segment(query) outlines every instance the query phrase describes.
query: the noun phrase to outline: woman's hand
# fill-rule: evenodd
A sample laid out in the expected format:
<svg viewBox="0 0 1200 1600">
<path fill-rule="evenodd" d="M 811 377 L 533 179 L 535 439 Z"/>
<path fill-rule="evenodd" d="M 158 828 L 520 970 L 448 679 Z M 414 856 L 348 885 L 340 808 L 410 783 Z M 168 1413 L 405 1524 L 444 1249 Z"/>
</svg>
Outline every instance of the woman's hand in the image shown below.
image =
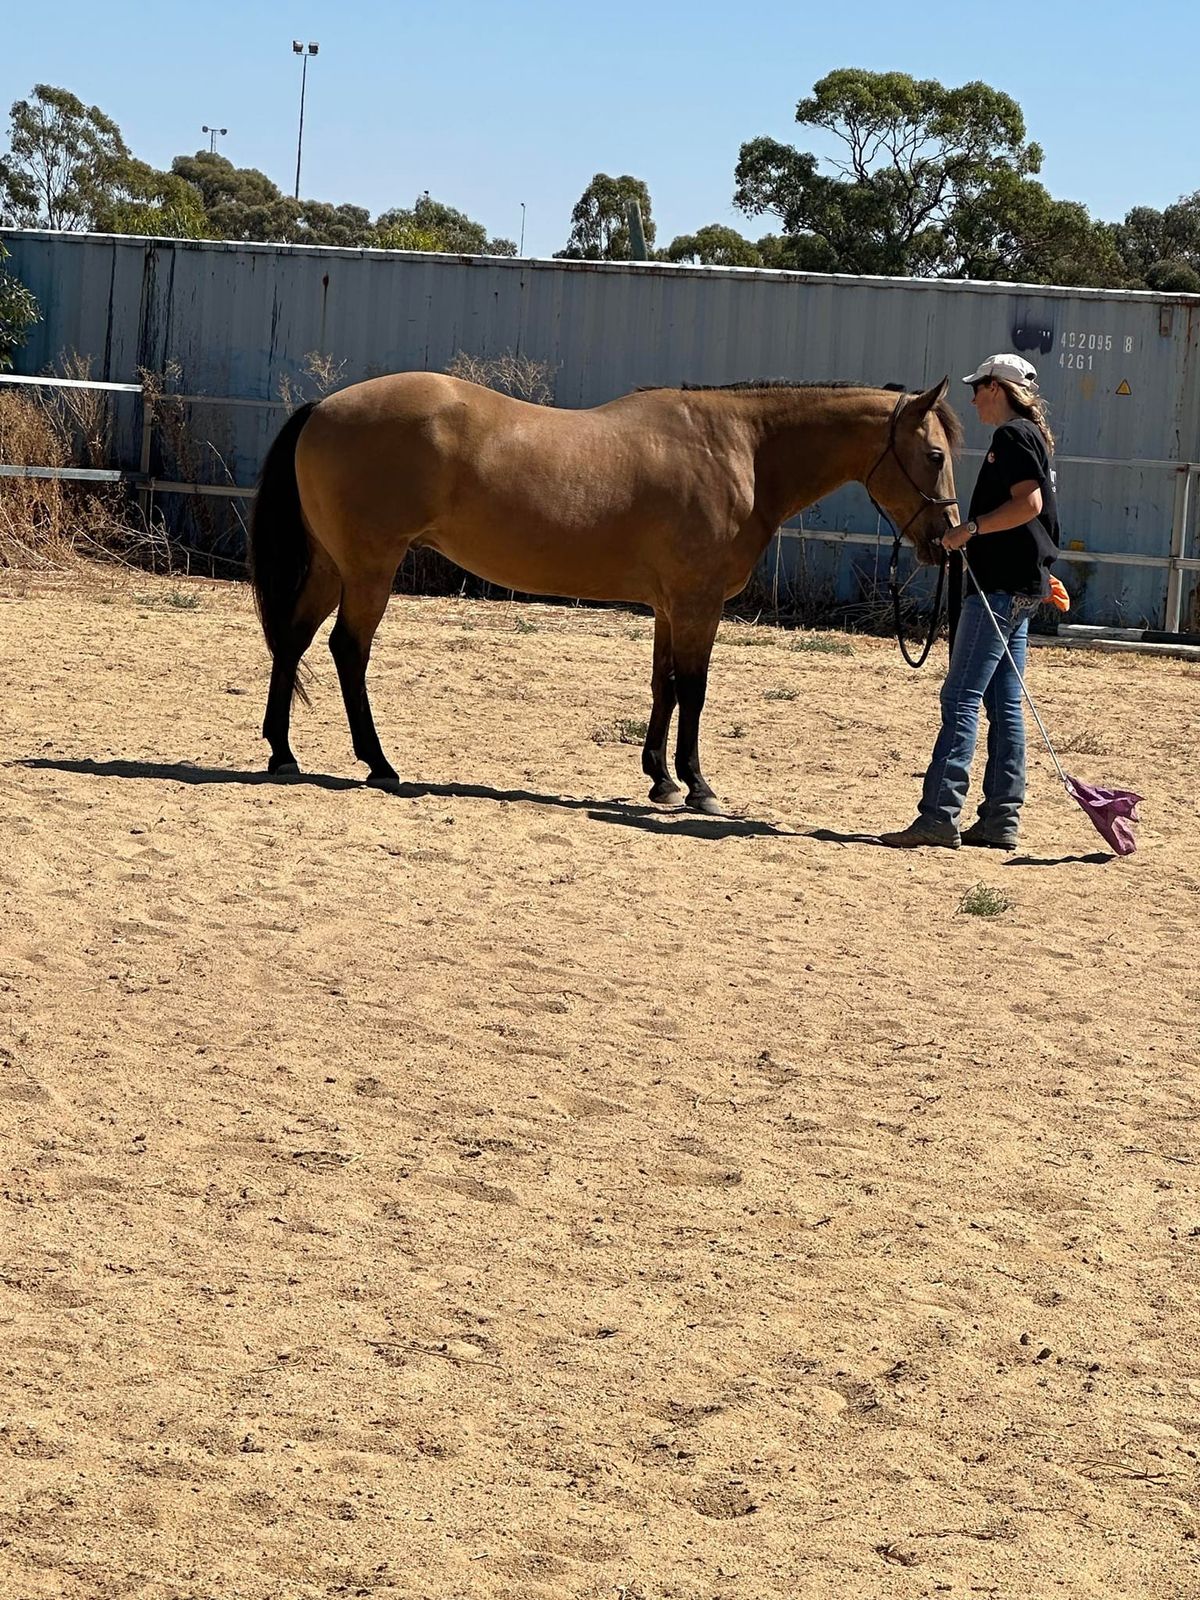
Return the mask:
<svg viewBox="0 0 1200 1600">
<path fill-rule="evenodd" d="M 961 524 L 942 536 L 941 541 L 943 548 L 948 551 L 955 551 L 963 548 L 970 538 L 971 534 L 966 524 Z"/>
</svg>

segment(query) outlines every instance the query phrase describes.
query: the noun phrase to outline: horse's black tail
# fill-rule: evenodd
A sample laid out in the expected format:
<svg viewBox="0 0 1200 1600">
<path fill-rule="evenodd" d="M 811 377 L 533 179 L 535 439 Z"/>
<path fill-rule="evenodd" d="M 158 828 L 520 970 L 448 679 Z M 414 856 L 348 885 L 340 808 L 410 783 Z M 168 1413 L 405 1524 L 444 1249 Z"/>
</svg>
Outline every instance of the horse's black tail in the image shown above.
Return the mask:
<svg viewBox="0 0 1200 1600">
<path fill-rule="evenodd" d="M 275 656 L 295 613 L 296 606 L 309 574 L 311 553 L 302 515 L 294 462 L 297 441 L 316 403 L 310 401 L 290 415 L 269 448 L 259 479 L 251 514 L 248 547 L 248 565 L 256 606 L 269 651 Z M 301 699 L 307 698 L 301 686 L 296 687 Z"/>
</svg>

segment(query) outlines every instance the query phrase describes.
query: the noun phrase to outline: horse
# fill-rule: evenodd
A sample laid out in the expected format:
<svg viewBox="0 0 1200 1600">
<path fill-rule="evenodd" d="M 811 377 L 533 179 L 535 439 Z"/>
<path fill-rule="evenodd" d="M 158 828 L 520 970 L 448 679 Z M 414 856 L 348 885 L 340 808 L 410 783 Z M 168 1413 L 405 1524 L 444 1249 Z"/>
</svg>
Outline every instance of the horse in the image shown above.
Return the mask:
<svg viewBox="0 0 1200 1600">
<path fill-rule="evenodd" d="M 958 523 L 952 465 L 963 431 L 946 398 L 949 378 L 921 393 L 847 385 L 765 382 L 641 389 L 595 408 L 571 410 L 531 404 L 447 375 L 410 371 L 360 382 L 293 411 L 269 448 L 256 489 L 249 535 L 249 566 L 256 604 L 272 664 L 263 728 L 270 750 L 267 772 L 282 776 L 300 771 L 289 741 L 290 713 L 302 658 L 320 625 L 337 609 L 330 640 L 356 757 L 370 768 L 367 784 L 394 790 L 400 785 L 375 728 L 365 681 L 372 642 L 406 551 L 430 547 L 485 581 L 526 593 L 645 605 L 654 611 L 651 711 L 641 759 L 652 803 L 718 814 L 722 809 L 700 767 L 699 730 L 711 656 L 724 602 L 742 590 L 775 532 L 790 516 L 849 481 L 860 481 L 926 565 L 938 560 L 940 537 Z M 667 764 L 668 735 L 678 705 L 674 780 Z"/>
</svg>

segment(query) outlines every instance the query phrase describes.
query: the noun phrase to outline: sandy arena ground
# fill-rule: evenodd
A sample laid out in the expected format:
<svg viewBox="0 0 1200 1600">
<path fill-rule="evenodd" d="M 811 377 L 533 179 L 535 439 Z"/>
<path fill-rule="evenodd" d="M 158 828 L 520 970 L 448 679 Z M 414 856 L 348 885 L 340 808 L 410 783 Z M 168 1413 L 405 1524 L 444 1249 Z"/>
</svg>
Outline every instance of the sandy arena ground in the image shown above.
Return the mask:
<svg viewBox="0 0 1200 1600">
<path fill-rule="evenodd" d="M 613 730 L 648 713 L 649 622 L 623 613 L 396 598 L 381 629 L 371 680 L 383 742 L 410 786 L 399 798 L 362 788 L 324 644 L 294 736 L 306 779 L 262 782 L 263 643 L 243 587 L 131 577 L 34 581 L 0 582 L 0 1594 L 7 1600 L 844 1600 L 989 1595 L 1015 1600 L 1144 1600 L 1200 1594 L 1200 1197 L 1200 667 L 1180 662 L 1039 649 L 1032 682 L 1070 770 L 1146 793 L 1138 855 L 1111 860 L 1034 745 L 1025 846 L 1014 859 L 978 851 L 893 853 L 847 836 L 909 821 L 934 730 L 940 668 L 911 674 L 885 642 L 855 639 L 847 655 L 792 649 L 796 635 L 723 625 L 705 720 L 705 768 L 735 814 L 723 820 L 649 811 L 637 751 Z M 990 921 L 957 909 L 978 882 L 1012 902 Z"/>
</svg>

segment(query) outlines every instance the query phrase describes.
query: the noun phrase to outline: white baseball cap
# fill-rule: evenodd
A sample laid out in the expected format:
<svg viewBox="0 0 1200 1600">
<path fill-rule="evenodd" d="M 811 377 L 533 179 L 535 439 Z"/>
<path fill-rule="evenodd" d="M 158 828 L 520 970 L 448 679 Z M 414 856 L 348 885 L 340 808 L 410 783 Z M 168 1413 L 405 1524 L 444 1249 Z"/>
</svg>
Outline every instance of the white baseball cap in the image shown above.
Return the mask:
<svg viewBox="0 0 1200 1600">
<path fill-rule="evenodd" d="M 1002 379 L 1025 386 L 1037 388 L 1037 371 L 1033 365 L 1020 356 L 1012 353 L 1002 353 L 991 356 L 980 364 L 977 370 L 962 380 L 970 386 L 990 379 Z"/>
</svg>

